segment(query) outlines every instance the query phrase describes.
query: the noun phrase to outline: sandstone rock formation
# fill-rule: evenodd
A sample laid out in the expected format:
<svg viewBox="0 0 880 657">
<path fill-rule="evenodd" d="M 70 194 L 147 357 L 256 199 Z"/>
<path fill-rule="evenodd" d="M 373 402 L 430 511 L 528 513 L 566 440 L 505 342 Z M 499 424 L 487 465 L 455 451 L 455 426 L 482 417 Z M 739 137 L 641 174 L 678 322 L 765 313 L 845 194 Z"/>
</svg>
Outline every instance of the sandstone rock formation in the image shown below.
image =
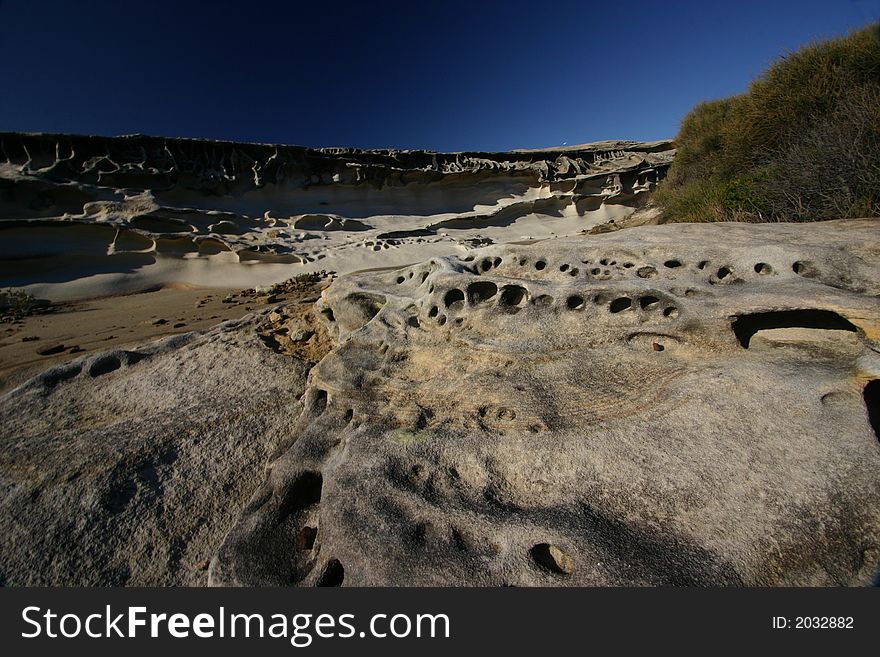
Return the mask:
<svg viewBox="0 0 880 657">
<path fill-rule="evenodd" d="M 850 220 L 816 224 L 648 226 L 522 245 L 492 245 L 403 267 L 342 276 L 301 309 L 252 314 L 240 322 L 130 350 L 89 356 L 49 371 L 0 398 L 0 480 L 6 493 L 0 501 L 0 562 L 6 583 L 325 585 L 808 585 L 869 584 L 880 567 L 880 265 L 880 220 Z M 314 366 L 295 344 L 320 329 L 333 349 Z M 284 326 L 286 348 L 266 338 Z"/>
<path fill-rule="evenodd" d="M 0 286 L 18 286 L 54 300 L 132 291 L 169 282 L 209 284 L 222 276 L 229 285 L 265 285 L 304 272 L 327 268 L 339 272 L 412 263 L 433 255 L 445 255 L 474 245 L 576 233 L 609 220 L 625 218 L 643 204 L 655 182 L 664 176 L 673 154 L 670 142 L 603 142 L 572 147 L 504 153 L 459 153 L 280 146 L 134 136 L 109 138 L 55 135 L 0 133 Z"/>
<path fill-rule="evenodd" d="M 878 220 L 807 225 L 680 225 L 630 229 L 604 236 L 481 249 L 466 258 L 435 258 L 415 267 L 343 277 L 326 291 L 321 304 L 340 345 L 312 370 L 301 416 L 288 441 L 277 447 L 266 477 L 211 564 L 214 584 L 320 584 L 328 579 L 353 585 L 720 584 L 851 584 L 871 582 L 880 561 L 880 444 L 866 408 L 880 374 L 880 284 Z M 312 539 L 297 549 L 297 537 L 307 531 Z"/>
</svg>

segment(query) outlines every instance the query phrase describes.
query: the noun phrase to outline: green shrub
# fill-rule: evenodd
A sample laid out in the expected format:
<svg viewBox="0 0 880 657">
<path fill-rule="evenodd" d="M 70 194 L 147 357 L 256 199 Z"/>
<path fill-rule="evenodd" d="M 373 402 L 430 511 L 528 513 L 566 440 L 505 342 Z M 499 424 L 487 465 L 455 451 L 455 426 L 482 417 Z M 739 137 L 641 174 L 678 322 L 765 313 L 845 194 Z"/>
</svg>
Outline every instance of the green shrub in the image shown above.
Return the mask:
<svg viewBox="0 0 880 657">
<path fill-rule="evenodd" d="M 801 221 L 880 214 L 880 23 L 835 40 L 811 45 L 776 62 L 743 95 L 699 104 L 683 120 L 677 139 L 678 153 L 666 179 L 658 188 L 656 201 L 664 210 L 664 221 L 774 220 Z"/>
<path fill-rule="evenodd" d="M 676 161 L 677 165 L 670 172 L 670 179 L 680 184 L 692 180 L 703 180 L 717 173 L 720 162 L 719 157 L 722 147 L 722 128 L 730 118 L 735 99 L 729 98 L 705 102 L 698 105 L 683 120 L 676 142 L 678 146 Z"/>
<path fill-rule="evenodd" d="M 663 219 L 686 222 L 698 222 L 721 221 L 725 219 L 723 215 L 721 201 L 723 183 L 713 176 L 703 179 L 695 178 L 686 183 L 673 186 L 665 182 L 659 186 L 654 195 L 654 199 L 663 210 Z"/>
</svg>

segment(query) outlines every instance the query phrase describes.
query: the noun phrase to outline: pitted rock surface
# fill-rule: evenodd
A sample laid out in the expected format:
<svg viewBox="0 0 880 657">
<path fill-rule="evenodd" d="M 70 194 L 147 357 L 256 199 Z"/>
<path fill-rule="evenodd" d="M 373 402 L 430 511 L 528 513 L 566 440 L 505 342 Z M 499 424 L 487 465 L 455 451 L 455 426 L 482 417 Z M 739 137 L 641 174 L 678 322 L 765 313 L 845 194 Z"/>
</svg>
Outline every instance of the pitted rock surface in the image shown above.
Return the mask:
<svg viewBox="0 0 880 657">
<path fill-rule="evenodd" d="M 44 372 L 0 397 L 0 518 L 0 562 L 4 584 L 427 585 L 847 585 L 872 583 L 880 562 L 880 289 L 878 220 L 850 220 L 814 224 L 649 226 L 525 245 L 494 245 L 409 266 L 340 276 L 323 291 L 204 331 L 76 358 Z"/>
<path fill-rule="evenodd" d="M 214 556 L 209 574 L 212 584 L 473 585 L 611 584 L 738 585 L 870 584 L 880 563 L 880 465 L 875 390 L 880 373 L 880 246 L 877 220 L 849 220 L 807 225 L 676 225 L 634 228 L 602 236 L 548 240 L 532 246 L 489 246 L 464 257 L 437 257 L 416 266 L 340 277 L 324 293 L 318 306 L 338 344 L 312 371 L 295 428 L 275 449 L 264 481 Z M 534 556 L 544 545 L 565 556 L 565 568 L 546 568 Z"/>
</svg>

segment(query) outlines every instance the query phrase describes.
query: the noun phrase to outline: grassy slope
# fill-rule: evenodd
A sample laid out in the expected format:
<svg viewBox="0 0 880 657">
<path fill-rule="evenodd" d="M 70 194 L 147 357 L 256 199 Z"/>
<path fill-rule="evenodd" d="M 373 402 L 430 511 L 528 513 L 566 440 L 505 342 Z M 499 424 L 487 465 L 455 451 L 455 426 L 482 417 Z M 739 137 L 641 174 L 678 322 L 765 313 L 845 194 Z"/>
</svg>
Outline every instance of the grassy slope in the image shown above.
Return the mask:
<svg viewBox="0 0 880 657">
<path fill-rule="evenodd" d="M 842 38 L 811 45 L 778 60 L 741 95 L 699 104 L 685 117 L 676 140 L 679 152 L 666 180 L 659 187 L 655 199 L 663 209 L 665 221 L 806 221 L 845 217 L 880 215 L 880 24 L 874 24 Z"/>
</svg>

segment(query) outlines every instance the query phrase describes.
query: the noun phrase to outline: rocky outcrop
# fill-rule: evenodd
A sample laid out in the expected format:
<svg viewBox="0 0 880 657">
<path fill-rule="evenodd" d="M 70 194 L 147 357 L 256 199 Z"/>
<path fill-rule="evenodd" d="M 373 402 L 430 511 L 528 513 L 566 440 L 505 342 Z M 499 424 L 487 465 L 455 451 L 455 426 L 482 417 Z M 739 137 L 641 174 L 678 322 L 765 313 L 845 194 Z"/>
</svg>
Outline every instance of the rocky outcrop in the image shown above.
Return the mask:
<svg viewBox="0 0 880 657">
<path fill-rule="evenodd" d="M 131 290 L 172 281 L 204 284 L 228 273 L 230 265 L 246 262 L 252 284 L 265 284 L 320 267 L 339 271 L 402 264 L 420 259 L 414 254 L 430 242 L 436 255 L 465 250 L 474 238 L 505 242 L 535 231 L 528 218 L 546 217 L 547 230 L 566 235 L 611 219 L 625 217 L 644 203 L 652 186 L 663 177 L 674 153 L 669 142 L 604 142 L 573 147 L 503 153 L 449 153 L 284 146 L 134 136 L 116 137 L 0 133 L 0 286 L 22 286 L 55 299 Z M 86 288 L 64 284 L 98 275 Z M 527 225 L 509 235 L 519 221 Z"/>
<path fill-rule="evenodd" d="M 880 565 L 880 267 L 879 220 L 849 220 L 814 224 L 648 226 L 524 245 L 491 245 L 405 267 L 341 276 L 326 289 L 298 329 L 301 310 L 251 315 L 240 323 L 119 354 L 92 355 L 55 369 L 0 398 L 2 437 L 0 561 L 8 584 L 205 583 L 220 585 L 850 585 L 871 583 Z M 301 344 L 312 332 L 332 341 L 313 368 Z M 284 344 L 270 339 L 282 326 L 288 333 Z"/>
<path fill-rule="evenodd" d="M 576 178 L 617 160 L 629 157 L 666 164 L 665 155 L 671 149 L 670 142 L 605 141 L 577 146 L 492 153 L 478 152 L 440 153 L 418 150 L 323 148 L 153 137 L 138 135 L 115 137 L 45 134 L 0 133 L 0 153 L 7 164 L 22 174 L 58 184 L 71 183 L 118 189 L 149 189 L 161 191 L 179 187 L 218 196 L 242 193 L 269 185 L 293 185 L 302 187 L 338 184 L 367 184 L 376 188 L 437 181 L 450 174 L 470 174 L 484 172 L 522 172 L 541 181 L 556 181 Z"/>
<path fill-rule="evenodd" d="M 487 247 L 464 257 L 437 258 L 404 269 L 343 277 L 326 291 L 321 304 L 340 345 L 312 370 L 300 417 L 288 443 L 277 449 L 265 480 L 212 561 L 213 584 L 319 584 L 330 565 L 351 585 L 537 585 L 548 584 L 825 585 L 870 583 L 880 563 L 880 449 L 874 388 L 880 375 L 880 279 L 877 219 L 809 225 L 674 225 L 632 229 L 586 239 L 561 239 L 528 247 Z M 297 548 L 296 537 L 307 530 L 315 539 Z"/>
<path fill-rule="evenodd" d="M 290 425 L 289 408 L 303 391 L 310 363 L 269 349 L 255 330 L 252 316 L 248 321 L 223 323 L 203 334 L 187 333 L 153 343 L 83 357 L 50 369 L 0 399 L 0 482 L 3 488 L 0 540 L 0 584 L 16 586 L 204 585 L 209 559 L 253 491 L 255 477 L 276 444 L 286 439 Z"/>
</svg>

